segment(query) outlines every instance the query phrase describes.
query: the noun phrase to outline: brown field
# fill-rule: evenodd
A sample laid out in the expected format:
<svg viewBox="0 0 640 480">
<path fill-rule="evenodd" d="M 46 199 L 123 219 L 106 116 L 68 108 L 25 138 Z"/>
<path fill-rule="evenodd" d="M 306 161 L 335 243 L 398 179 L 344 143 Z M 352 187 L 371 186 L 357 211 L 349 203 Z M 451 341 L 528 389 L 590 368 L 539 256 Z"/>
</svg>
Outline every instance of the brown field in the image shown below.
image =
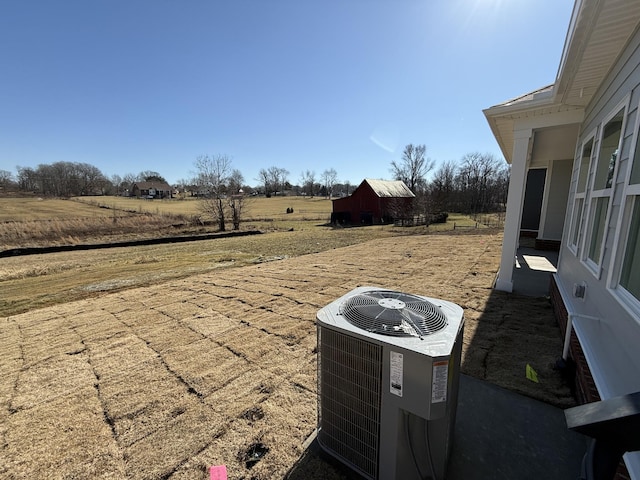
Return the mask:
<svg viewBox="0 0 640 480">
<path fill-rule="evenodd" d="M 499 263 L 501 233 L 490 229 L 422 235 L 401 235 L 382 228 L 322 231 L 318 239 L 347 232 L 382 232 L 379 238 L 343 246 L 319 242 L 303 255 L 296 255 L 295 231 L 258 235 L 274 245 L 271 251 L 259 253 L 248 247 L 222 245 L 223 240 L 200 242 L 176 264 L 208 264 L 211 269 L 175 279 L 166 273 L 176 251 L 158 252 L 136 248 L 122 257 L 134 259 L 127 267 L 131 277 L 106 274 L 101 278 L 83 277 L 100 256 L 118 255 L 111 250 L 78 253 L 86 260 L 63 260 L 48 255 L 34 262 L 55 271 L 42 275 L 15 261 L 12 281 L 24 281 L 14 290 L 27 289 L 30 281 L 58 274 L 60 281 L 49 281 L 47 295 L 55 295 L 55 283 L 64 284 L 62 276 L 78 277 L 71 291 L 91 292 L 92 297 L 58 304 L 0 318 L 0 478 L 57 478 L 206 479 L 209 465 L 227 464 L 230 479 L 337 479 L 345 476 L 322 458 L 311 454 L 298 464 L 304 453 L 303 444 L 316 426 L 316 356 L 315 315 L 318 309 L 357 286 L 372 285 L 451 300 L 466 310 L 462 372 L 563 407 L 574 403 L 569 390 L 552 366 L 561 349 L 561 338 L 548 300 L 498 293 L 491 288 Z M 146 286 L 121 290 L 110 285 L 147 272 Z M 241 268 L 214 268 L 231 260 L 224 256 L 236 248 L 247 256 Z M 253 466 L 246 463 L 255 444 L 269 448 L 265 456 Z M 540 383 L 532 383 L 524 377 L 527 362 L 537 370 Z M 4 297 L 8 284 L 0 283 Z"/>
<path fill-rule="evenodd" d="M 246 217 L 248 221 L 275 220 L 316 220 L 329 221 L 332 206 L 331 200 L 323 197 L 315 197 L 293 196 L 267 198 L 260 196 L 246 198 Z M 94 205 L 126 211 L 189 216 L 198 214 L 198 202 L 196 198 L 158 200 L 150 200 L 121 197 L 79 197 L 72 200 L 90 205 Z M 294 213 L 286 214 L 287 208 L 292 208 Z"/>
<path fill-rule="evenodd" d="M 169 244 L 51 253 L 3 258 L 0 263 L 0 316 L 10 315 L 42 307 L 80 299 L 103 295 L 107 292 L 154 284 L 172 279 L 193 277 L 201 273 L 216 272 L 221 275 L 230 268 L 263 263 L 342 247 L 376 238 L 388 237 L 403 234 L 404 230 L 381 227 L 338 229 L 299 222 L 294 231 L 277 231 L 266 234 Z"/>
<path fill-rule="evenodd" d="M 76 202 L 70 200 L 47 198 L 46 199 L 35 197 L 0 197 L 0 223 L 20 221 L 54 220 L 72 218 L 87 218 L 97 216 L 110 216 L 111 214 L 107 209 L 99 209 L 94 205 Z"/>
<path fill-rule="evenodd" d="M 180 200 L 147 200 L 116 197 L 81 197 L 68 200 L 31 198 L 0 198 L 0 251 L 35 246 L 88 244 L 184 235 L 198 235 L 216 231 L 217 225 L 209 219 L 202 218 L 198 210 L 198 201 L 194 199 Z M 330 200 L 323 198 L 300 197 L 250 197 L 240 230 L 257 230 L 265 232 L 311 229 L 329 222 L 332 205 Z M 429 231 L 447 230 L 457 226 L 485 226 L 463 215 L 451 214 L 447 224 L 430 226 Z M 293 209 L 293 213 L 287 214 L 287 208 Z"/>
<path fill-rule="evenodd" d="M 155 200 L 107 196 L 89 196 L 72 198 L 67 200 L 61 199 L 30 197 L 0 197 L 0 222 L 12 221 L 35 220 L 45 220 L 93 216 L 98 215 L 113 216 L 113 210 L 131 213 L 149 213 L 159 215 L 192 216 L 198 214 L 198 202 L 196 198 Z M 319 197 L 290 196 L 292 197 L 249 197 L 247 204 L 247 219 L 282 219 L 289 218 L 294 220 L 311 219 L 315 220 L 319 219 L 328 220 L 332 206 L 330 199 Z M 290 215 L 286 213 L 287 208 L 293 208 L 294 212 Z"/>
<path fill-rule="evenodd" d="M 95 250 L 51 253 L 3 258 L 0 264 L 0 317 L 42 307 L 100 295 L 109 292 L 210 272 L 324 251 L 373 239 L 451 229 L 456 225 L 475 226 L 475 221 L 465 216 L 452 214 L 447 224 L 418 227 L 373 226 L 364 228 L 333 228 L 325 225 L 325 221 L 308 219 L 314 216 L 323 219 L 328 218 L 331 205 L 328 199 L 297 197 L 251 198 L 251 209 L 263 218 L 242 225 L 241 229 L 268 232 L 264 235 L 149 246 L 125 247 Z M 198 235 L 214 231 L 211 227 L 193 226 L 187 222 L 175 228 L 175 222 L 183 221 L 197 212 L 197 200 L 151 201 L 113 197 L 82 197 L 82 201 L 29 198 L 0 198 L 4 221 L 0 223 L 0 251 L 18 248 L 63 245 L 91 244 L 171 236 Z M 158 213 L 133 213 L 135 206 L 156 206 Z M 294 214 L 286 214 L 286 208 L 294 208 Z"/>
</svg>

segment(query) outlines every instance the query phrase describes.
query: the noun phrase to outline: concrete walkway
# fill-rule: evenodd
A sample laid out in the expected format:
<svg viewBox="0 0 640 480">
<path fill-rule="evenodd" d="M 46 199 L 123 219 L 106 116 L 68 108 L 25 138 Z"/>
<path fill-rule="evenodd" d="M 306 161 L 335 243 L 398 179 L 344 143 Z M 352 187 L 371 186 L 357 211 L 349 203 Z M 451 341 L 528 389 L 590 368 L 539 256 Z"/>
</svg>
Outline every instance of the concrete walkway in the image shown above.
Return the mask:
<svg viewBox="0 0 640 480">
<path fill-rule="evenodd" d="M 563 410 L 462 374 L 461 379 L 453 450 L 449 465 L 447 480 L 501 479 L 538 480 L 558 480 L 577 479 L 580 472 L 580 465 L 586 449 L 585 437 L 567 430 Z"/>
<path fill-rule="evenodd" d="M 518 250 L 516 256 L 516 263 L 513 274 L 513 292 L 521 295 L 537 297 L 549 295 L 549 287 L 551 274 L 556 272 L 558 261 L 558 252 L 553 251 L 537 250 L 533 248 L 521 246 Z"/>
</svg>

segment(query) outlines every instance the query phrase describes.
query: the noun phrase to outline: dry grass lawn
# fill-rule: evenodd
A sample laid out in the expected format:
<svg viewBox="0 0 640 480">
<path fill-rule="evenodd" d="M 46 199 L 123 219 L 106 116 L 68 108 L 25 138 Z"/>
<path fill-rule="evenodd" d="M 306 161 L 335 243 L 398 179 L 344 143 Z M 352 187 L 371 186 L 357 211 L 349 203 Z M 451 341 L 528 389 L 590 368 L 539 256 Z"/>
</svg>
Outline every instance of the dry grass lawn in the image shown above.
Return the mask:
<svg viewBox="0 0 640 480">
<path fill-rule="evenodd" d="M 571 394 L 551 365 L 561 350 L 561 340 L 548 300 L 499 293 L 490 289 L 500 260 L 501 234 L 485 230 L 461 234 L 441 234 L 384 238 L 337 249 L 184 278 L 103 295 L 0 318 L 0 478 L 69 478 L 206 479 L 209 465 L 227 464 L 230 479 L 344 479 L 342 473 L 318 456 L 296 465 L 304 452 L 303 443 L 316 427 L 316 310 L 359 285 L 372 285 L 451 300 L 464 307 L 466 320 L 463 359 L 463 372 L 557 405 L 571 405 Z M 524 377 L 527 362 L 536 369 L 541 383 L 535 384 Z M 269 450 L 256 464 L 250 461 L 257 444 Z"/>
</svg>

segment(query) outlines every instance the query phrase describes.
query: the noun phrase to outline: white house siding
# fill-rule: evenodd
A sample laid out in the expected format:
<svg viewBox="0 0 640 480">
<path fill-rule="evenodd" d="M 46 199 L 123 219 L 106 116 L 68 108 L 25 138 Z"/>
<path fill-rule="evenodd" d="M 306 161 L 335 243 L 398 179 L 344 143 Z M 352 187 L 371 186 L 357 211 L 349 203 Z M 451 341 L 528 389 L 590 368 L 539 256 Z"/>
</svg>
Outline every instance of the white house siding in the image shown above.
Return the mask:
<svg viewBox="0 0 640 480">
<path fill-rule="evenodd" d="M 640 312 L 621 301 L 615 288 L 620 269 L 619 233 L 622 223 L 621 211 L 625 183 L 635 147 L 635 133 L 639 127 L 638 106 L 640 99 L 640 33 L 636 32 L 629 46 L 603 83 L 605 87 L 599 91 L 587 109 L 578 144 L 570 189 L 565 223 L 566 225 L 559 262 L 557 278 L 566 294 L 565 303 L 569 311 L 574 313 L 573 324 L 577 336 L 580 341 L 600 395 L 604 399 L 640 390 Z M 582 145 L 596 129 L 600 129 L 608 116 L 621 104 L 627 107 L 622 134 L 622 147 L 619 155 L 604 243 L 605 248 L 600 270 L 595 272 L 586 265 L 582 257 L 588 245 L 579 241 L 577 254 L 569 248 L 571 237 L 571 223 Z M 625 456 L 632 478 L 640 479 L 640 453 Z M 583 300 L 574 296 L 574 285 L 586 284 L 586 293 Z M 599 130 L 595 137 L 594 152 L 598 151 Z M 583 240 L 588 219 L 583 213 Z M 588 178 L 586 199 L 589 200 L 591 178 Z"/>
</svg>

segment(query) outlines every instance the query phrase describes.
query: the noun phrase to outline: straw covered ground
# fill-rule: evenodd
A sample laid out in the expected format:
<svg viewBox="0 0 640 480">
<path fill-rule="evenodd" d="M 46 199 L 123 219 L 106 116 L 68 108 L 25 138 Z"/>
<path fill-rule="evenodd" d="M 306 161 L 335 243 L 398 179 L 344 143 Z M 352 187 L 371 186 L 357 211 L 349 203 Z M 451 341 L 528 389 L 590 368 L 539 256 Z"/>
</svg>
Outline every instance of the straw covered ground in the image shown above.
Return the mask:
<svg viewBox="0 0 640 480">
<path fill-rule="evenodd" d="M 329 251 L 201 275 L 36 310 L 0 320 L 0 478 L 67 478 L 206 479 L 208 466 L 226 464 L 230 479 L 323 479 L 344 478 L 341 472 L 321 457 L 313 457 L 300 464 L 304 443 L 316 426 L 316 311 L 359 285 L 371 285 L 451 300 L 465 308 L 463 372 L 557 405 L 571 405 L 571 394 L 552 365 L 561 350 L 561 340 L 548 300 L 496 293 L 491 288 L 499 263 L 501 234 L 485 230 L 468 233 L 384 238 Z M 539 384 L 525 379 L 526 363 L 537 369 Z"/>
</svg>

